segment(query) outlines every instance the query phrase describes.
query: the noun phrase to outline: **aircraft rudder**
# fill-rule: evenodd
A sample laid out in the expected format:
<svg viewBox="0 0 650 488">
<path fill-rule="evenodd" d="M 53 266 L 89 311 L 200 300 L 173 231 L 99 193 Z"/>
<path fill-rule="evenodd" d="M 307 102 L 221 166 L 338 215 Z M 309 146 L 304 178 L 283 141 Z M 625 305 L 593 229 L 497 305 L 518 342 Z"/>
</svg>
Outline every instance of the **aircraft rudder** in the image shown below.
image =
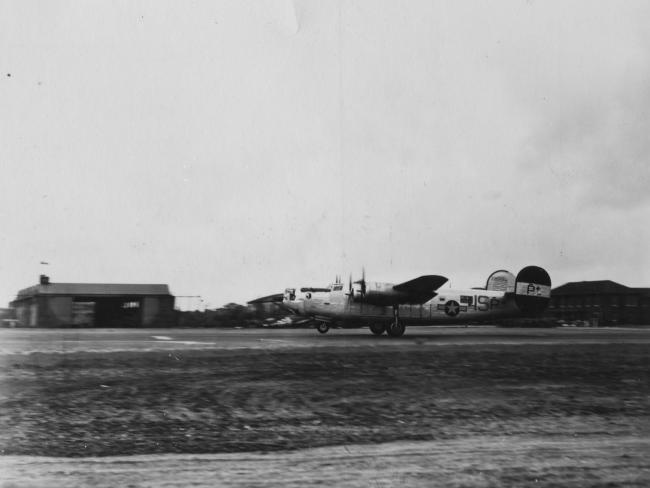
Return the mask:
<svg viewBox="0 0 650 488">
<path fill-rule="evenodd" d="M 537 266 L 525 266 L 517 275 L 515 281 L 515 302 L 518 308 L 528 316 L 538 316 L 547 308 L 550 301 L 551 291 L 551 279 L 549 274 L 544 268 Z"/>
<path fill-rule="evenodd" d="M 513 293 L 515 290 L 516 277 L 512 273 L 506 270 L 498 270 L 491 273 L 487 280 L 485 288 L 486 290 L 508 292 Z"/>
</svg>

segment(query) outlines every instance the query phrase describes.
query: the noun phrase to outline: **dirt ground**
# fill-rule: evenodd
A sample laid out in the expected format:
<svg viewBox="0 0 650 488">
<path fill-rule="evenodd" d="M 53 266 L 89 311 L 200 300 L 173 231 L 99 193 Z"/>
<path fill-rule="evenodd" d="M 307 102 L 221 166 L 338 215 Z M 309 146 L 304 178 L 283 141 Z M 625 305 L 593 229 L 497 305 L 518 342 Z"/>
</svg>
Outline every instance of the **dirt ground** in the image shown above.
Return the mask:
<svg viewBox="0 0 650 488">
<path fill-rule="evenodd" d="M 0 486 L 7 488 L 65 487 L 72 488 L 154 487 L 159 488 L 207 488 L 216 486 L 231 488 L 298 488 L 331 486 L 347 488 L 391 488 L 397 486 L 424 488 L 439 487 L 450 488 L 523 487 L 548 488 L 561 486 L 571 488 L 618 486 L 644 488 L 650 485 L 650 468 L 646 459 L 650 443 L 647 439 L 601 435 L 591 435 L 586 437 L 548 436 L 542 437 L 502 436 L 465 436 L 458 439 L 337 446 L 291 451 L 215 454 L 169 454 L 72 458 L 21 456 L 0 456 Z"/>
<path fill-rule="evenodd" d="M 396 441 L 454 440 L 469 436 L 520 436 L 546 438 L 552 436 L 599 436 L 647 438 L 650 433 L 650 352 L 647 344 L 572 345 L 562 346 L 454 346 L 438 349 L 414 346 L 377 350 L 334 348 L 286 351 L 224 351 L 132 352 L 8 355 L 1 357 L 3 373 L 0 382 L 0 452 L 5 455 L 37 455 L 73 457 L 165 453 L 220 453 L 289 450 L 348 444 L 372 444 Z"/>
</svg>

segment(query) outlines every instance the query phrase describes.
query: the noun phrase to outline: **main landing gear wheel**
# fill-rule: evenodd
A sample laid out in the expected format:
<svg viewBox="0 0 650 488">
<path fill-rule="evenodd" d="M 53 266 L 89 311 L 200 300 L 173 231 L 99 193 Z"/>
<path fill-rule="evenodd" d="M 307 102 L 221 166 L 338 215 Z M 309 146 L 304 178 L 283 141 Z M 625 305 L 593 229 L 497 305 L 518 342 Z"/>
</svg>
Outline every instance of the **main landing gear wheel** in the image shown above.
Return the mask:
<svg viewBox="0 0 650 488">
<path fill-rule="evenodd" d="M 319 322 L 316 327 L 319 333 L 324 334 L 328 332 L 330 328 L 329 324 L 325 322 Z"/>
<path fill-rule="evenodd" d="M 399 337 L 403 335 L 405 331 L 405 326 L 400 319 L 399 314 L 399 305 L 393 305 L 393 318 L 391 322 L 387 326 L 386 331 L 389 336 L 394 337 Z"/>
<path fill-rule="evenodd" d="M 403 335 L 405 331 L 405 327 L 403 323 L 401 321 L 395 320 L 388 325 L 387 330 L 388 335 L 392 337 L 399 337 Z"/>
<path fill-rule="evenodd" d="M 386 329 L 386 325 L 385 324 L 380 322 L 381 323 L 372 323 L 369 327 L 370 331 L 375 335 L 379 336 L 383 334 L 384 333 Z"/>
</svg>

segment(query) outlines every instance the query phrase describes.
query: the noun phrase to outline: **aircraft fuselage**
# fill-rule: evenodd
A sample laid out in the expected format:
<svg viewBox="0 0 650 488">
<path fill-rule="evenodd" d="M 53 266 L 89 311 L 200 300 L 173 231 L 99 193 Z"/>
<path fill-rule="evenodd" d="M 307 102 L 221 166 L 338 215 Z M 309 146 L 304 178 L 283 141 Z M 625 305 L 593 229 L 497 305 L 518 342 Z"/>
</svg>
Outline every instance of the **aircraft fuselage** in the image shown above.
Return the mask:
<svg viewBox="0 0 650 488">
<path fill-rule="evenodd" d="M 398 312 L 401 319 L 407 325 L 418 325 L 482 321 L 516 316 L 519 312 L 512 296 L 504 292 L 487 290 L 448 290 L 440 291 L 433 299 L 421 304 L 398 304 Z M 293 300 L 284 300 L 283 305 L 300 315 L 310 316 L 322 320 L 340 322 L 343 326 L 347 323 L 390 321 L 394 315 L 394 307 L 351 301 L 343 290 L 327 292 L 297 292 Z"/>
</svg>

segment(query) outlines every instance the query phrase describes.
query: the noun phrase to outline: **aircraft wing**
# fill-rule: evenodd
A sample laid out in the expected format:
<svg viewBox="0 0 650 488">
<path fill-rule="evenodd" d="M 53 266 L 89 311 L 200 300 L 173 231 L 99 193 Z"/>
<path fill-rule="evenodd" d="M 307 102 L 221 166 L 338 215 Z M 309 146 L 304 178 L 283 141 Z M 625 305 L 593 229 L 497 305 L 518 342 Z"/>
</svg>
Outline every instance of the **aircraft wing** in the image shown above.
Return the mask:
<svg viewBox="0 0 650 488">
<path fill-rule="evenodd" d="M 436 275 L 425 275 L 414 279 L 394 286 L 394 290 L 411 294 L 417 294 L 428 293 L 436 290 L 446 283 L 448 279 L 442 276 Z"/>
<path fill-rule="evenodd" d="M 281 303 L 283 300 L 284 294 L 282 293 L 277 293 L 279 294 L 275 294 L 255 299 L 247 302 L 247 304 L 272 303 Z"/>
<path fill-rule="evenodd" d="M 436 296 L 436 290 L 446 283 L 448 279 L 442 276 L 434 275 L 425 275 L 414 279 L 394 286 L 393 289 L 398 292 L 407 296 L 406 303 L 423 303 Z"/>
</svg>

